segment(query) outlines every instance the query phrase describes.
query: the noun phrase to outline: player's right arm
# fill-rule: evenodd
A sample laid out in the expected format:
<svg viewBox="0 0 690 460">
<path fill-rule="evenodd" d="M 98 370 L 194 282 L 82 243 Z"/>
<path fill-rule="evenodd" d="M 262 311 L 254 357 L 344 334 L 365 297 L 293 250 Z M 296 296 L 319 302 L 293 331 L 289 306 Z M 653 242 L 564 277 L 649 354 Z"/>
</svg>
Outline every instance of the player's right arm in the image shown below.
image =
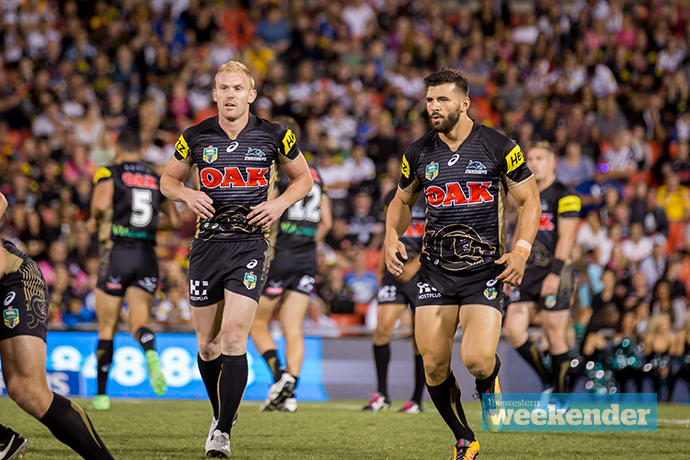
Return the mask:
<svg viewBox="0 0 690 460">
<path fill-rule="evenodd" d="M 93 180 L 94 186 L 91 203 L 91 217 L 87 223 L 87 227 L 91 233 L 95 233 L 99 226 L 104 215 L 112 204 L 114 192 L 114 182 L 112 176 L 112 171 L 108 168 L 102 167 L 97 170 Z"/>
<path fill-rule="evenodd" d="M 0 280 L 4 276 L 5 268 L 5 252 L 4 248 L 0 247 Z M 0 220 L 3 216 L 8 206 L 7 198 L 0 192 Z"/>
<path fill-rule="evenodd" d="M 399 240 L 410 224 L 413 207 L 421 190 L 421 186 L 415 172 L 414 162 L 416 157 L 409 149 L 402 157 L 402 173 L 398 190 L 389 204 L 386 216 L 386 230 L 384 242 L 384 255 L 386 266 L 390 273 L 397 277 L 403 273 L 403 264 L 408 259 L 404 244 Z M 402 256 L 402 261 L 398 259 L 398 253 Z"/>
<path fill-rule="evenodd" d="M 203 219 L 207 219 L 212 218 L 215 212 L 212 199 L 208 195 L 201 191 L 194 190 L 185 186 L 184 182 L 187 178 L 193 165 L 189 143 L 185 136 L 189 131 L 188 129 L 179 139 L 175 146 L 175 152 L 168 162 L 162 174 L 160 183 L 161 193 L 172 201 L 185 202 L 196 215 Z"/>
</svg>

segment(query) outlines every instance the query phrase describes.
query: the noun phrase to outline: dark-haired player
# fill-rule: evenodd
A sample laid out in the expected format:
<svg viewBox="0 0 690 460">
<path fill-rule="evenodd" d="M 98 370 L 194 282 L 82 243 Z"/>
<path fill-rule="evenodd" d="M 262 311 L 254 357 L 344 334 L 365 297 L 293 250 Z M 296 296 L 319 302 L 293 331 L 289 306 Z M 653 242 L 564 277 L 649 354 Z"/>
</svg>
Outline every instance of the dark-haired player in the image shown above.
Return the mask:
<svg viewBox="0 0 690 460">
<path fill-rule="evenodd" d="M 282 410 L 293 412 L 298 408 L 295 396 L 304 355 L 304 340 L 302 329 L 317 271 L 316 256 L 316 244 L 329 232 L 332 225 L 331 204 L 325 192 L 326 188 L 316 169 L 309 167 L 314 183 L 306 197 L 292 205 L 279 219 L 274 254 L 263 293 L 260 298 L 250 333 L 255 346 L 262 355 L 274 379 L 274 384 L 270 387 L 268 396 L 261 409 L 265 411 Z M 279 317 L 286 343 L 285 368 L 281 364 L 276 345 L 267 327 L 279 301 L 280 305 Z M 299 125 L 290 117 L 276 117 L 273 121 L 290 129 L 299 140 Z M 285 174 L 279 171 L 276 183 L 278 193 L 283 193 L 289 182 Z"/>
<path fill-rule="evenodd" d="M 247 383 L 248 371 L 246 348 L 249 331 L 265 281 L 272 249 L 267 237 L 270 226 L 293 204 L 307 195 L 314 185 L 307 163 L 297 147 L 295 135 L 289 129 L 254 116 L 247 110 L 257 95 L 251 73 L 245 65 L 235 60 L 222 65 L 216 75 L 213 97 L 217 104 L 219 114 L 185 130 L 178 140 L 175 153 L 166 166 L 161 182 L 163 193 L 172 200 L 185 202 L 198 216 L 197 231 L 191 246 L 189 276 L 192 311 L 199 349 L 199 369 L 214 410 L 210 433 L 206 445 L 207 457 L 230 457 L 230 431 Z M 270 199 L 277 163 L 289 179 L 289 184 L 278 198 Z M 197 165 L 201 190 L 194 190 L 183 185 L 193 165 Z"/>
<path fill-rule="evenodd" d="M 98 435 L 89 418 L 81 407 L 68 399 L 50 391 L 46 377 L 46 344 L 48 309 L 48 289 L 38 265 L 11 242 L 3 238 L 0 250 L 0 296 L 3 300 L 0 328 L 0 357 L 2 361 L 2 375 L 8 394 L 22 409 L 45 425 L 57 439 L 70 447 L 86 460 L 113 460 L 112 456 Z M 21 458 L 26 451 L 27 441 L 18 433 L 0 424 L 0 460 L 12 460 Z M 8 206 L 6 197 L 0 193 L 0 218 Z"/>
<path fill-rule="evenodd" d="M 166 384 L 155 348 L 155 335 L 148 326 L 159 274 L 155 243 L 156 231 L 165 227 L 176 228 L 181 227 L 181 220 L 174 203 L 163 199 L 160 189 L 160 178 L 149 165 L 141 161 L 143 153 L 139 133 L 127 130 L 120 133 L 116 145 L 115 165 L 101 168 L 95 174 L 91 210 L 96 228 L 100 227 L 101 251 L 101 263 L 96 290 L 96 309 L 99 326 L 99 341 L 97 347 L 97 393 L 91 405 L 98 410 L 109 410 L 110 401 L 106 393 L 108 375 L 114 356 L 114 336 L 119 325 L 121 306 L 126 295 L 129 311 L 129 324 L 131 333 L 144 350 L 152 386 L 156 394 L 161 395 L 166 391 Z M 165 214 L 159 223 L 160 210 Z"/>
<path fill-rule="evenodd" d="M 377 392 L 371 395 L 370 401 L 362 410 L 368 412 L 376 412 L 389 409 L 390 405 L 388 394 L 388 370 L 390 359 L 390 340 L 395 323 L 408 306 L 412 309 L 413 316 L 417 299 L 417 281 L 426 216 L 424 196 L 420 195 L 412 208 L 410 225 L 400 239 L 405 246 L 408 258 L 403 267 L 403 273 L 396 277 L 386 270 L 384 258 L 381 258 L 381 269 L 382 273 L 378 295 L 377 322 L 373 337 L 373 351 L 378 385 Z M 413 395 L 399 411 L 409 413 L 418 413 L 422 411 L 422 400 L 424 388 L 424 372 L 422 359 L 413 336 L 413 346 L 415 357 L 415 383 Z M 393 190 L 384 199 L 384 209 L 386 212 L 397 191 Z"/>
<path fill-rule="evenodd" d="M 455 459 L 474 459 L 479 451 L 479 445 L 463 411 L 459 387 L 451 371 L 452 342 L 459 321 L 463 331 L 460 353 L 463 363 L 474 376 L 478 395 L 499 393 L 498 374 L 501 362 L 496 352 L 504 309 L 502 284 L 519 285 L 539 223 L 540 209 L 536 184 L 518 146 L 505 136 L 470 119 L 467 114 L 470 105 L 467 80 L 455 69 L 442 69 L 426 77 L 426 104 L 432 131 L 411 144 L 402 159 L 402 175 L 398 190 L 388 209 L 384 250 L 388 270 L 397 277 L 402 273 L 403 263 L 397 257 L 408 258 L 405 246 L 399 239 L 408 227 L 412 209 L 420 192 L 426 195 L 427 216 L 417 294 L 415 337 L 423 359 L 429 395 L 456 438 Z M 516 249 L 512 252 L 505 252 L 506 232 L 504 210 L 506 192 L 510 192 L 521 208 L 518 224 Z"/>
<path fill-rule="evenodd" d="M 504 323 L 504 334 L 519 353 L 536 371 L 545 387 L 551 387 L 555 393 L 564 393 L 568 391 L 567 378 L 570 361 L 566 336 L 570 315 L 570 303 L 573 291 L 572 267 L 568 262 L 571 256 L 580 215 L 581 201 L 573 189 L 557 181 L 555 176 L 556 160 L 555 154 L 547 143 L 539 143 L 526 153 L 526 161 L 535 178 L 539 190 L 542 211 L 539 228 L 527 265 L 527 269 L 521 284 L 512 291 Z M 529 339 L 527 330 L 537 311 L 541 311 L 542 327 L 548 340 L 553 366 L 553 376 L 544 368 L 542 351 Z"/>
</svg>

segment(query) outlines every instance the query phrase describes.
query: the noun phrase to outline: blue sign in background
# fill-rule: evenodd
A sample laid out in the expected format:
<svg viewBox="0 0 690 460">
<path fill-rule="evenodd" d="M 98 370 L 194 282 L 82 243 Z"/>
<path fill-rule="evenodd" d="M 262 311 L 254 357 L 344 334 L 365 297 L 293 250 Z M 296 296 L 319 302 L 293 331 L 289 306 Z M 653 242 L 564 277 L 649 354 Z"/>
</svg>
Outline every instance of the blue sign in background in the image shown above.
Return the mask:
<svg viewBox="0 0 690 460">
<path fill-rule="evenodd" d="M 49 377 L 62 387 L 61 394 L 89 397 L 96 393 L 96 358 L 95 353 L 98 336 L 96 332 L 48 332 L 47 369 Z M 156 345 L 168 388 L 162 399 L 208 399 L 197 365 L 197 342 L 194 334 L 161 333 L 156 335 Z M 130 334 L 118 333 L 115 337 L 115 352 L 107 389 L 109 396 L 117 398 L 157 398 L 150 385 L 144 352 Z M 328 399 L 323 383 L 321 338 L 305 338 L 305 353 L 297 395 L 300 401 L 323 401 Z M 253 343 L 249 340 L 247 350 L 249 365 L 248 385 L 244 395 L 245 400 L 264 400 L 273 381 L 268 369 Z M 285 342 L 282 338 L 276 342 L 280 355 L 284 358 Z M 0 393 L 6 394 L 4 387 L 0 382 Z"/>
</svg>

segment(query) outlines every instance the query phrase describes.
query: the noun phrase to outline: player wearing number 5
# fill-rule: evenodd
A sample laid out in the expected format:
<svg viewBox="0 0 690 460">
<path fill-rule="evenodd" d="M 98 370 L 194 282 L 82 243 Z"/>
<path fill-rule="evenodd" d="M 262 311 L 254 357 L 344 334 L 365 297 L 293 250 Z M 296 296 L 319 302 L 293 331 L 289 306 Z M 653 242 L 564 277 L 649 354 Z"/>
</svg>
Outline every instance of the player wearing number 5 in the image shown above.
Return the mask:
<svg viewBox="0 0 690 460">
<path fill-rule="evenodd" d="M 314 184 L 306 197 L 292 205 L 281 217 L 277 231 L 275 256 L 271 264 L 265 288 L 261 296 L 250 334 L 253 341 L 271 371 L 274 381 L 270 388 L 268 397 L 262 407 L 263 411 L 283 410 L 292 412 L 296 410 L 295 390 L 297 386 L 304 354 L 304 341 L 302 326 L 307 310 L 317 271 L 316 260 L 316 246 L 330 230 L 332 223 L 331 206 L 323 182 L 315 169 L 309 168 Z M 286 343 L 286 369 L 281 366 L 275 344 L 268 329 L 268 324 L 279 301 L 281 301 L 279 315 Z M 287 127 L 299 137 L 299 125 L 291 117 L 277 117 L 274 121 Z M 277 190 L 282 193 L 288 185 L 288 178 L 281 171 L 277 179 Z"/>
<path fill-rule="evenodd" d="M 267 273 L 272 248 L 267 238 L 271 224 L 281 217 L 285 210 L 308 194 L 313 184 L 307 163 L 297 147 L 295 135 L 283 126 L 256 117 L 247 110 L 257 96 L 253 78 L 245 64 L 233 61 L 223 65 L 216 74 L 213 95 L 219 114 L 185 130 L 178 140 L 174 155 L 168 162 L 161 181 L 163 193 L 171 199 L 185 202 L 198 216 L 197 231 L 191 246 L 189 274 L 190 282 L 190 300 L 199 349 L 199 369 L 214 410 L 214 415 L 206 445 L 207 456 L 221 458 L 230 456 L 230 432 L 248 379 L 248 364 L 246 354 L 247 339 Z M 270 199 L 277 163 L 290 181 L 283 193 L 275 199 Z M 183 185 L 194 164 L 198 167 L 201 190 L 194 190 Z"/>
<path fill-rule="evenodd" d="M 156 232 L 165 228 L 180 228 L 181 220 L 173 202 L 165 201 L 159 189 L 159 177 L 150 166 L 141 161 L 142 152 L 140 135 L 133 131 L 122 131 L 116 145 L 116 165 L 98 169 L 94 179 L 95 184 L 91 206 L 91 229 L 99 228 L 101 263 L 96 291 L 96 309 L 99 325 L 99 341 L 97 347 L 97 371 L 98 393 L 93 402 L 93 408 L 104 411 L 111 407 L 106 391 L 108 375 L 113 360 L 114 350 L 113 339 L 119 323 L 121 307 L 126 294 L 128 304 L 130 331 L 145 351 L 152 386 L 156 394 L 162 395 L 167 387 L 155 348 L 155 335 L 148 327 L 158 276 L 158 265 L 155 247 Z M 161 209 L 165 215 L 159 217 Z"/>
</svg>

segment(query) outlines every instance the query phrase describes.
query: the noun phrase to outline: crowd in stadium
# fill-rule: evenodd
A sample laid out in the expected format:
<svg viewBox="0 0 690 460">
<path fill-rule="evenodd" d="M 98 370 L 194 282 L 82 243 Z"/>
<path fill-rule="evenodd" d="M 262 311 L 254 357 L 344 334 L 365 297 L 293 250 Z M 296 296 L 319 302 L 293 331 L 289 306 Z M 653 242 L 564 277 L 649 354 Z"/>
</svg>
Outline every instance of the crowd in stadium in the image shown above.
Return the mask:
<svg viewBox="0 0 690 460">
<path fill-rule="evenodd" d="M 579 283 L 574 300 L 575 326 L 584 356 L 597 357 L 597 370 L 628 373 L 630 365 L 616 366 L 622 339 L 653 347 L 647 369 L 658 383 L 668 376 L 676 355 L 686 355 L 690 333 L 687 290 L 690 285 L 690 106 L 690 1 L 576 0 L 567 11 L 557 0 L 538 0 L 532 13 L 513 15 L 507 1 L 482 0 L 479 9 L 416 0 L 290 1 L 123 0 L 117 1 L 3 0 L 0 24 L 0 189 L 10 203 L 2 234 L 18 242 L 40 266 L 51 290 L 51 324 L 74 327 L 94 321 L 93 294 L 99 263 L 97 240 L 87 224 L 95 168 L 112 163 L 117 132 L 126 127 L 138 129 L 145 143 L 145 159 L 161 171 L 171 155 L 180 132 L 216 112 L 211 96 L 216 68 L 234 58 L 249 65 L 260 94 L 251 110 L 263 119 L 288 114 L 300 123 L 299 147 L 320 172 L 333 203 L 334 227 L 319 248 L 320 273 L 307 320 L 309 328 L 332 334 L 337 323 L 361 324 L 378 290 L 376 272 L 384 228 L 381 198 L 397 186 L 403 150 L 429 128 L 424 108 L 424 75 L 446 65 L 462 70 L 470 83 L 471 117 L 514 138 L 525 152 L 537 141 L 548 141 L 559 156 L 557 179 L 576 188 L 583 200 L 582 219 L 573 256 Z M 157 249 L 161 264 L 160 293 L 153 315 L 163 326 L 191 325 L 186 267 L 196 216 L 182 207 L 184 228 L 161 235 Z M 634 346 L 625 345 L 624 356 L 635 355 Z M 591 378 L 592 385 L 607 385 L 606 379 Z M 671 344 L 662 350 L 655 343 Z"/>
</svg>

